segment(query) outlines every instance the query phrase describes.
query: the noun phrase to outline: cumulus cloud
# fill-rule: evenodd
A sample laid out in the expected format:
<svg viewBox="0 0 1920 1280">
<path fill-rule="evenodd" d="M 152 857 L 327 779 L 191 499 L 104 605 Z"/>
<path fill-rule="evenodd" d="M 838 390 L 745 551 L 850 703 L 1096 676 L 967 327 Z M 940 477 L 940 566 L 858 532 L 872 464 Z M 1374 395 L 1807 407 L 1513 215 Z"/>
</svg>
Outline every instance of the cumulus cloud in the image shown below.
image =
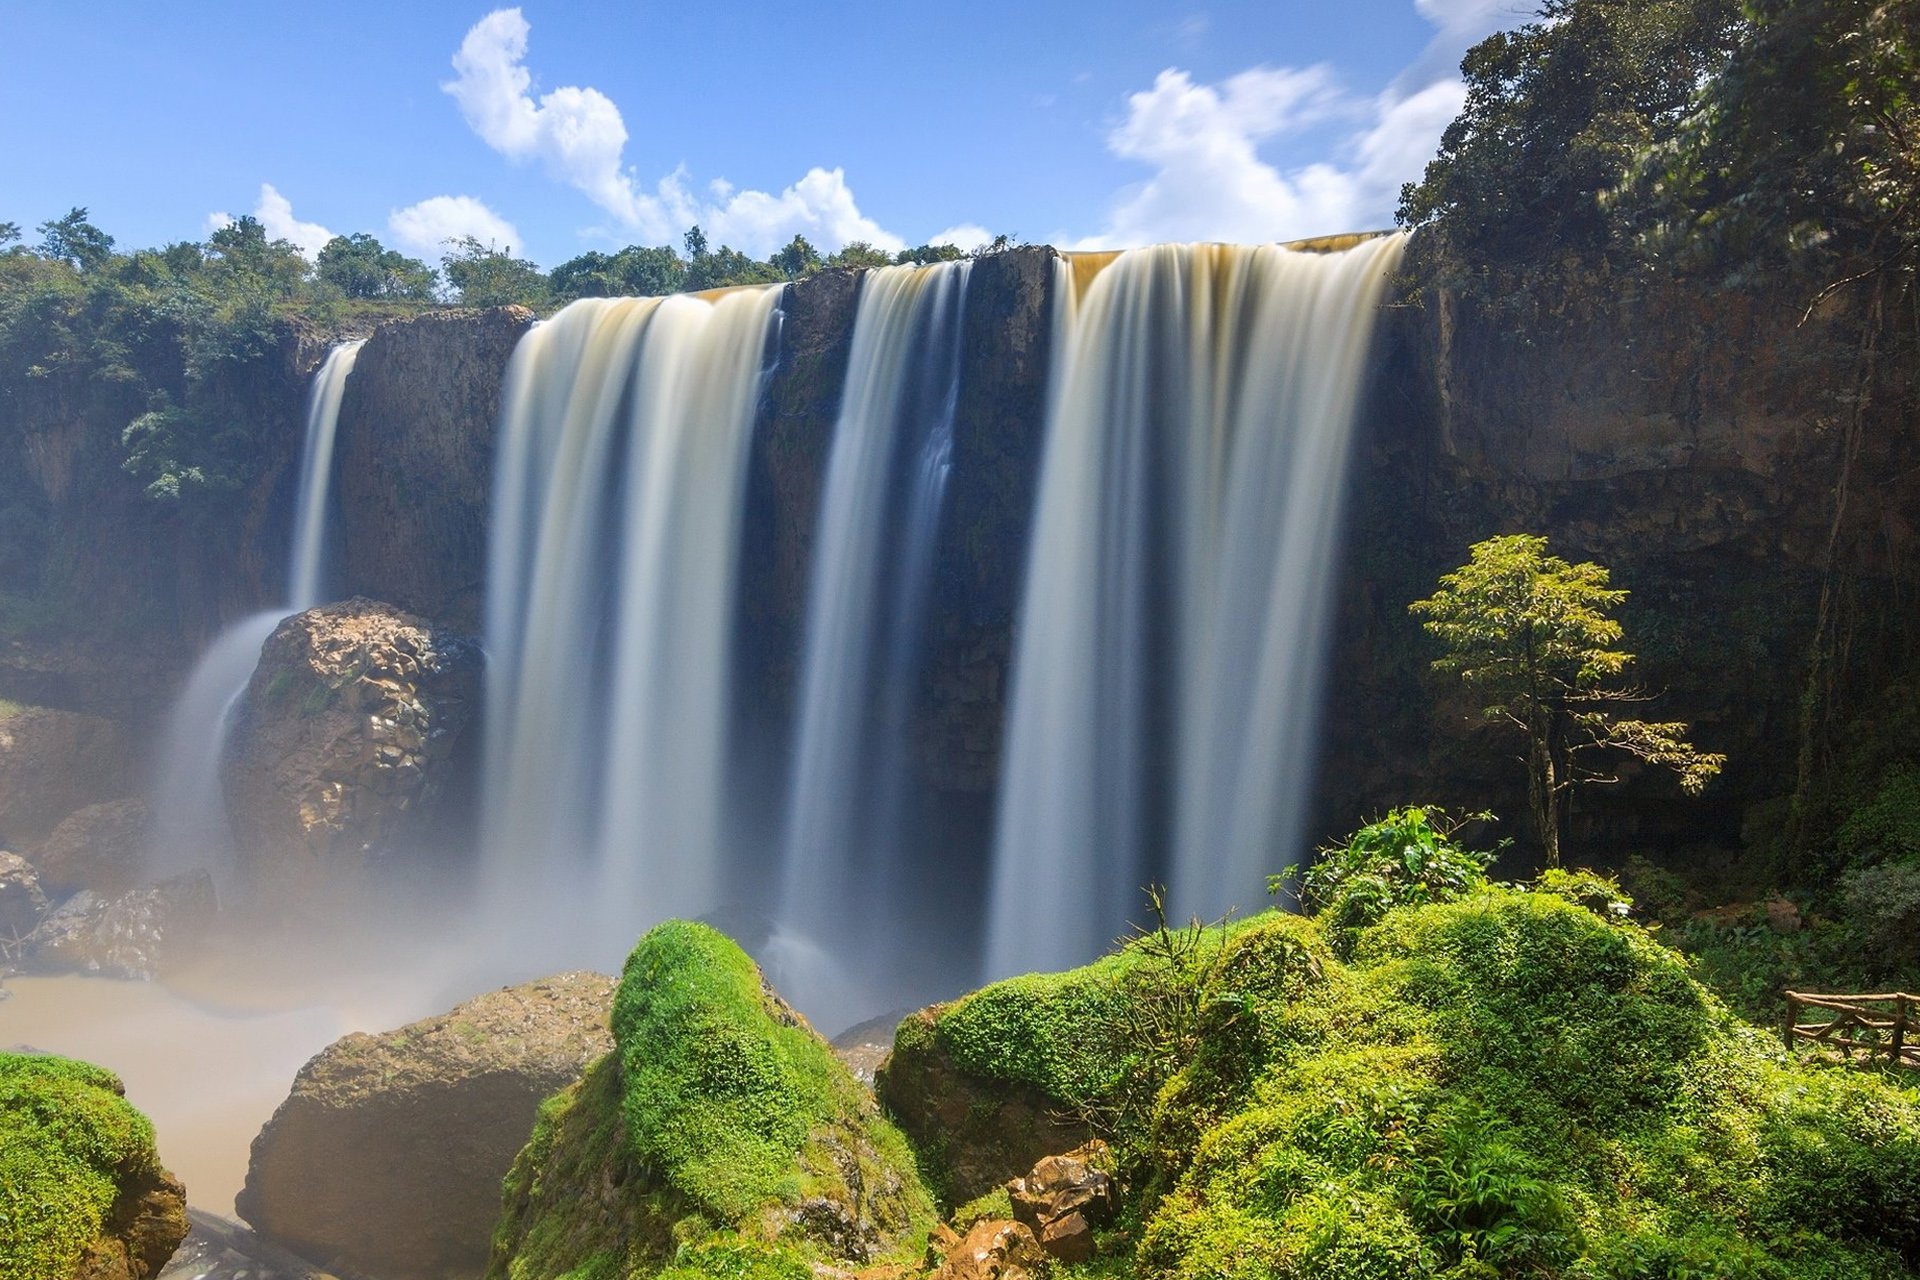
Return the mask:
<svg viewBox="0 0 1920 1280">
<path fill-rule="evenodd" d="M 984 227 L 974 223 L 962 223 L 943 230 L 929 237 L 925 242 L 930 245 L 950 244 L 964 251 L 969 251 L 986 246 L 994 239 L 993 234 Z"/>
<path fill-rule="evenodd" d="M 698 222 L 715 244 L 726 243 L 756 256 L 765 255 L 800 233 L 826 251 L 857 239 L 895 250 L 905 242 L 861 213 L 842 170 L 815 167 L 779 193 L 739 189 L 721 179 L 707 185 L 705 196 L 696 196 L 682 167 L 647 188 L 623 159 L 629 135 L 618 105 L 596 88 L 567 86 L 534 97 L 532 76 L 525 65 L 530 27 L 518 7 L 491 12 L 469 30 L 452 59 L 456 77 L 442 86 L 458 105 L 469 127 L 491 148 L 517 163 L 539 163 L 550 176 L 579 190 L 614 219 L 626 233 L 653 243 L 671 242 L 688 226 Z"/>
<path fill-rule="evenodd" d="M 1152 168 L 1148 179 L 1118 193 L 1101 232 L 1078 241 L 1077 248 L 1109 248 L 1173 240 L 1272 241 L 1390 225 L 1400 186 L 1419 178 L 1446 127 L 1465 103 L 1465 87 L 1452 70 L 1462 49 L 1516 17 L 1514 0 L 1414 0 L 1417 10 L 1439 29 L 1425 52 L 1372 99 L 1349 95 L 1328 68 L 1252 68 L 1217 84 L 1198 83 L 1183 69 L 1161 71 L 1151 88 L 1129 96 L 1125 118 L 1108 135 L 1109 152 Z M 1261 155 L 1262 146 L 1316 125 L 1346 123 L 1330 159 L 1284 169 Z"/>
<path fill-rule="evenodd" d="M 334 237 L 334 233 L 321 224 L 301 221 L 295 217 L 290 200 L 269 183 L 263 183 L 252 216 L 260 222 L 269 240 L 284 239 L 293 243 L 308 260 L 314 260 L 326 243 Z M 227 212 L 215 212 L 208 215 L 205 225 L 208 234 L 231 224 L 235 220 Z"/>
<path fill-rule="evenodd" d="M 444 252 L 447 241 L 470 237 L 503 251 L 518 251 L 523 244 L 514 225 L 474 197 L 440 195 L 391 212 L 388 221 L 389 232 L 400 245 L 433 261 Z"/>
</svg>

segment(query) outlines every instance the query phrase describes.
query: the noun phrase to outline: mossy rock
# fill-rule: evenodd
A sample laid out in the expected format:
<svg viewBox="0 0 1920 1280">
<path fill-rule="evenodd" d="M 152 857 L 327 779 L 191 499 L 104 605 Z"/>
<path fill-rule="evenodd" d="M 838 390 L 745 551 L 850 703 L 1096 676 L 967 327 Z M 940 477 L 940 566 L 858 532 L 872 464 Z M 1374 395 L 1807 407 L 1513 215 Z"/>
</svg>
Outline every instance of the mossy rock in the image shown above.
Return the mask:
<svg viewBox="0 0 1920 1280">
<path fill-rule="evenodd" d="M 59 1057 L 0 1053 L 0 1280 L 147 1280 L 173 1253 L 187 1233 L 184 1191 L 159 1165 L 150 1121 L 125 1101 L 120 1080 L 101 1068 Z"/>
<path fill-rule="evenodd" d="M 1685 958 L 1609 907 L 1557 882 L 1545 891 L 1483 885 L 1450 902 L 1395 909 L 1354 937 L 1349 962 L 1335 958 L 1319 920 L 1270 914 L 1210 932 L 1185 971 L 1136 944 L 1083 969 L 1004 982 L 905 1022 L 882 1080 L 889 1101 L 926 1085 L 945 1092 L 917 1100 L 915 1142 L 936 1177 L 1012 1157 L 1005 1130 L 953 1106 L 1009 1098 L 1085 1118 L 1116 1146 L 1126 1192 L 1119 1231 L 1075 1275 L 1366 1280 L 1376 1277 L 1845 1277 L 1920 1275 L 1920 1098 L 1897 1081 L 1790 1060 L 1770 1036 L 1736 1019 L 1690 975 Z M 1189 981 L 1187 1036 L 1171 1056 L 1140 1032 L 1156 1022 L 1133 1002 L 1163 999 Z"/>
<path fill-rule="evenodd" d="M 819 1036 L 769 988 L 749 956 L 710 927 L 674 920 L 649 931 L 628 959 L 613 1010 L 616 1050 L 543 1106 L 532 1137 L 508 1174 L 488 1275 L 505 1280 L 712 1275 L 754 1280 L 807 1275 L 812 1262 L 847 1267 L 917 1258 L 933 1220 L 932 1201 L 918 1177 L 905 1141 Z"/>
</svg>

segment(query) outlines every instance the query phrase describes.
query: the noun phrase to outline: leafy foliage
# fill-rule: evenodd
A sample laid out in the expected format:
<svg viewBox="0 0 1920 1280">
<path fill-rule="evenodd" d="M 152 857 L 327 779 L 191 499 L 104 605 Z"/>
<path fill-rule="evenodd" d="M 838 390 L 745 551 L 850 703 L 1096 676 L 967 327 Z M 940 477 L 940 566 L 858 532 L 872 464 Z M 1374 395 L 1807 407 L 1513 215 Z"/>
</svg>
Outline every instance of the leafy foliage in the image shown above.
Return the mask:
<svg viewBox="0 0 1920 1280">
<path fill-rule="evenodd" d="M 1456 675 L 1487 698 L 1482 714 L 1526 733 L 1531 809 L 1549 867 L 1560 864 L 1560 834 L 1567 792 L 1576 785 L 1619 781 L 1618 774 L 1585 763 L 1590 756 L 1624 755 L 1676 773 L 1685 792 L 1697 794 L 1724 763 L 1724 756 L 1699 751 L 1684 739 L 1688 726 L 1678 722 L 1652 722 L 1620 716 L 1618 706 L 1646 700 L 1639 690 L 1616 683 L 1633 656 L 1618 647 L 1623 629 L 1609 614 L 1628 594 L 1609 585 L 1609 571 L 1594 563 L 1571 564 L 1547 554 L 1546 538 L 1521 534 L 1496 537 L 1472 546 L 1469 563 L 1443 576 L 1438 592 L 1409 606 L 1444 648 L 1433 669 Z"/>
<path fill-rule="evenodd" d="M 520 305 L 537 308 L 545 306 L 551 297 L 547 278 L 531 260 L 512 257 L 511 249 L 482 243 L 472 235 L 450 243 L 442 259 L 443 274 L 463 305 L 476 306 Z"/>
<path fill-rule="evenodd" d="M 1447 901 L 1486 883 L 1486 870 L 1495 855 L 1467 850 L 1453 840 L 1454 833 L 1469 823 L 1490 820 L 1491 814 L 1474 814 L 1454 819 L 1435 806 L 1410 806 L 1390 811 L 1385 817 L 1357 831 L 1344 843 L 1323 847 L 1300 881 L 1301 907 L 1318 915 L 1340 945 L 1348 941 L 1359 930 L 1373 924 L 1395 907 Z M 1270 891 L 1283 893 L 1291 876 L 1286 873 L 1270 878 Z"/>
<path fill-rule="evenodd" d="M 315 272 L 318 279 L 339 289 L 346 297 L 360 299 L 393 298 L 424 302 L 433 300 L 436 278 L 433 269 L 423 262 L 386 248 L 374 237 L 363 232 L 347 236 L 336 236 L 321 248 L 315 263 Z"/>
</svg>

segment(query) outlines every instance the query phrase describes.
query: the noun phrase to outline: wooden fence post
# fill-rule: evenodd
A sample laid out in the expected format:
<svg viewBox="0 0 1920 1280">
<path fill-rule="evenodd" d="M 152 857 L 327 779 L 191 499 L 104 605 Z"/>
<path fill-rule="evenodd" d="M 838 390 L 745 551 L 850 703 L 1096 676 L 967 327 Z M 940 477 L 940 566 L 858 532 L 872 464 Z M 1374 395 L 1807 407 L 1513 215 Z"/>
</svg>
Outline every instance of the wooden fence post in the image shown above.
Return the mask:
<svg viewBox="0 0 1920 1280">
<path fill-rule="evenodd" d="M 1896 995 L 1895 1012 L 1890 1045 L 1891 1062 L 1896 1065 L 1902 1061 L 1908 1012 L 1908 996 L 1903 992 Z"/>
</svg>

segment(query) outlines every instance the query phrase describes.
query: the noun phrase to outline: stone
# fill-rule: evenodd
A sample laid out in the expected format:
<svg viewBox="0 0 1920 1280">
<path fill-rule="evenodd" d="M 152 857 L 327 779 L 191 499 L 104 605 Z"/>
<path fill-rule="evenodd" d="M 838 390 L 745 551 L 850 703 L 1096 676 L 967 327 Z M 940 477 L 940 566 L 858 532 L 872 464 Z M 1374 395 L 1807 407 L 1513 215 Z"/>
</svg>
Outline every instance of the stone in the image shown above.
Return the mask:
<svg viewBox="0 0 1920 1280">
<path fill-rule="evenodd" d="M 481 1273 L 486 1264 L 492 1228 L 501 1208 L 501 1180 L 528 1137 L 543 1099 L 577 1080 L 588 1063 L 606 1054 L 614 1044 L 606 1023 L 614 983 L 610 977 L 577 971 L 481 995 L 447 1012 L 380 1035 L 351 1034 L 323 1050 L 300 1070 L 290 1094 L 255 1140 L 237 1211 L 263 1237 L 331 1269 L 361 1272 L 392 1280 Z"/>
<path fill-rule="evenodd" d="M 1025 1177 L 1012 1180 L 1006 1185 L 1015 1219 L 1031 1228 L 1046 1253 L 1065 1262 L 1082 1261 L 1093 1255 L 1092 1225 L 1109 1220 L 1114 1206 L 1114 1192 L 1111 1173 L 1112 1156 L 1106 1143 L 1094 1138 L 1071 1152 L 1042 1158 Z"/>
<path fill-rule="evenodd" d="M 50 903 L 42 888 L 36 868 L 17 855 L 0 850 L 0 961 L 12 958 L 9 952 L 34 930 L 50 909 Z"/>
<path fill-rule="evenodd" d="M 76 971 L 137 980 L 152 980 L 202 938 L 217 917 L 218 903 L 212 880 L 203 869 L 170 878 L 155 885 L 109 897 L 82 890 L 48 914 L 22 943 L 26 965 L 40 971 Z"/>
<path fill-rule="evenodd" d="M 146 802 L 138 798 L 124 798 L 86 806 L 67 816 L 35 850 L 33 862 L 44 884 L 54 892 L 69 893 L 83 889 L 109 894 L 120 893 L 139 885 L 150 828 L 150 816 Z"/>
<path fill-rule="evenodd" d="M 1802 926 L 1801 912 L 1795 903 L 1783 897 L 1777 896 L 1765 900 L 1764 907 L 1769 927 L 1776 934 L 1786 935 L 1799 932 Z"/>
<path fill-rule="evenodd" d="M 100 1237 L 91 1244 L 72 1274 L 71 1280 L 146 1280 L 158 1276 L 189 1232 L 184 1185 L 164 1169 L 141 1175 L 122 1186 Z"/>
<path fill-rule="evenodd" d="M 0 719 L 0 840 L 18 848 L 32 848 L 47 837 L 65 817 L 86 805 L 124 795 L 128 789 L 132 757 L 128 735 L 118 722 L 92 715 L 35 706 Z"/>
<path fill-rule="evenodd" d="M 1022 1174 L 1048 1154 L 1077 1148 L 1091 1137 L 1085 1124 L 1064 1113 L 1060 1105 L 1037 1091 L 1010 1081 L 977 1079 L 960 1068 L 940 1046 L 932 1029 L 943 1007 L 935 1006 L 918 1012 L 902 1022 L 891 1053 L 876 1073 L 875 1092 L 894 1120 L 921 1152 L 938 1151 L 948 1201 L 962 1205 Z"/>
<path fill-rule="evenodd" d="M 376 863 L 418 853 L 430 830 L 438 802 L 471 754 L 462 752 L 464 732 L 479 707 L 481 658 L 477 645 L 389 605 L 359 597 L 290 616 L 265 641 L 261 660 L 236 710 L 221 774 L 245 889 L 272 906 L 308 909 L 354 898 Z"/>
<path fill-rule="evenodd" d="M 1044 1269 L 1048 1259 L 1031 1229 L 1021 1222 L 1002 1219 L 986 1219 L 975 1224 L 955 1248 L 950 1250 L 934 1275 L 935 1280 L 1025 1280 Z"/>
</svg>

